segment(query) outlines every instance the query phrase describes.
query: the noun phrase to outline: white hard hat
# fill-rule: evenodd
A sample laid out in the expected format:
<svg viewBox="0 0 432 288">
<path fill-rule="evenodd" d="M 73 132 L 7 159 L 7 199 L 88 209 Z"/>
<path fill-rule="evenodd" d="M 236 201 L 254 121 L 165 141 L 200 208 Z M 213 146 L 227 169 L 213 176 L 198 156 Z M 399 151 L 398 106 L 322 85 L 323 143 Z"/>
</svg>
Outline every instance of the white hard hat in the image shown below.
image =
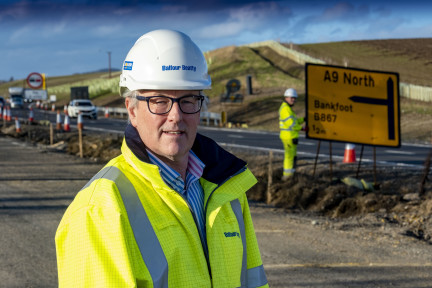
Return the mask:
<svg viewBox="0 0 432 288">
<path fill-rule="evenodd" d="M 284 97 L 292 97 L 296 98 L 298 97 L 297 92 L 295 89 L 291 88 L 290 88 L 286 90 L 284 94 Z"/>
<path fill-rule="evenodd" d="M 205 58 L 202 52 L 194 42 L 186 34 L 173 30 L 155 30 L 140 37 L 128 53 L 123 64 L 122 73 L 120 76 L 120 87 L 124 87 L 130 90 L 150 89 L 151 90 L 202 90 L 211 88 L 211 80 L 208 74 L 207 65 Z"/>
</svg>

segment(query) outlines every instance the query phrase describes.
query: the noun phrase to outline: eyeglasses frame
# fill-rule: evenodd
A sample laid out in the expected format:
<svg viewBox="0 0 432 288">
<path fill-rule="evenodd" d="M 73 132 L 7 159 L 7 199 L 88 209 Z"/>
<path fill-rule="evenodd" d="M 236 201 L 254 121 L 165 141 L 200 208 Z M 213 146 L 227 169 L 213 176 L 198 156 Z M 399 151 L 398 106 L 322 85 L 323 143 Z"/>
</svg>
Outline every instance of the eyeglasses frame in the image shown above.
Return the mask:
<svg viewBox="0 0 432 288">
<path fill-rule="evenodd" d="M 163 95 L 147 96 L 149 97 L 139 95 L 135 95 L 136 99 L 140 101 L 146 101 L 147 103 L 148 109 L 150 113 L 157 115 L 163 115 L 168 114 L 171 110 L 175 102 L 177 102 L 179 106 L 180 111 L 185 114 L 195 114 L 199 112 L 200 112 L 205 97 L 202 95 L 185 95 L 178 98 L 174 98 L 167 96 Z M 155 113 L 151 111 L 150 107 L 149 100 L 153 98 L 161 98 L 159 97 L 170 99 L 171 101 L 171 105 L 168 111 L 167 111 L 163 113 Z M 200 101 L 201 101 L 199 110 L 195 112 L 192 113 L 183 111 L 180 104 L 180 100 L 181 100 L 187 97 L 197 97 L 199 102 Z"/>
</svg>

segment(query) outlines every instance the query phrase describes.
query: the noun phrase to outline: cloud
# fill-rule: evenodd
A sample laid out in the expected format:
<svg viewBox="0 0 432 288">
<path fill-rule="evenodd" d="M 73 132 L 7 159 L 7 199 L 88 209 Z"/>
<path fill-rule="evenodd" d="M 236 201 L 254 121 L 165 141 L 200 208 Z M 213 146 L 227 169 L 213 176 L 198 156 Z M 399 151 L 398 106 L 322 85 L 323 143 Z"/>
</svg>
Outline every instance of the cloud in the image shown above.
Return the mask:
<svg viewBox="0 0 432 288">
<path fill-rule="evenodd" d="M 115 34 L 116 34 L 122 31 L 122 25 L 118 24 L 114 24 L 116 25 L 101 25 L 96 27 L 92 29 L 93 34 L 99 37 L 103 37 L 108 36 Z"/>
<path fill-rule="evenodd" d="M 289 15 L 290 11 L 289 9 L 280 7 L 276 2 L 259 2 L 235 8 L 232 8 L 225 11 L 221 11 L 217 14 L 222 17 L 217 18 L 216 23 L 207 25 L 200 29 L 199 37 L 204 38 L 214 38 L 231 37 L 247 32 L 253 32 L 263 28 L 267 29 L 266 25 L 270 22 L 281 20 L 282 15 Z"/>
</svg>

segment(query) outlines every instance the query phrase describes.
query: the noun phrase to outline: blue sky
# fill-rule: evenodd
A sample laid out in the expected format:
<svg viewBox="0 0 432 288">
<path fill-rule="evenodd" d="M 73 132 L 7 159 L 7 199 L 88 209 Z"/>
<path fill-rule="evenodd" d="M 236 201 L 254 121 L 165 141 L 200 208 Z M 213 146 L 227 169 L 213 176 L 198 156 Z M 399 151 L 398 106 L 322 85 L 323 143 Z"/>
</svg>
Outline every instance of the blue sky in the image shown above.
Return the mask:
<svg viewBox="0 0 432 288">
<path fill-rule="evenodd" d="M 44 73 L 49 77 L 89 72 L 108 67 L 108 52 L 111 52 L 111 67 L 120 68 L 125 57 L 130 48 L 141 35 L 152 30 L 162 28 L 174 29 L 185 32 L 198 44 L 203 52 L 231 45 L 239 45 L 268 40 L 274 40 L 297 44 L 372 39 L 407 38 L 432 38 L 432 1 L 391 1 L 371 0 L 367 1 L 299 0 L 295 1 L 197 0 L 184 1 L 168 0 L 139 1 L 135 0 L 107 1 L 62 0 L 58 1 L 38 0 L 10 1 L 2 0 L 0 4 L 0 80 L 24 79 L 32 72 Z"/>
</svg>

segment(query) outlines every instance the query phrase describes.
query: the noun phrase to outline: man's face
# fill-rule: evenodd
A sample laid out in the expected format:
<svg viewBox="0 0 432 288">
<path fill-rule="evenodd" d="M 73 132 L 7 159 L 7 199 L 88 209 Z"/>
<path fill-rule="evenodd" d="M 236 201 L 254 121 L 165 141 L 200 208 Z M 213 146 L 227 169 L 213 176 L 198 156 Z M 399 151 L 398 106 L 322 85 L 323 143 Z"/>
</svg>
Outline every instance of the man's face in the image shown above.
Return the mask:
<svg viewBox="0 0 432 288">
<path fill-rule="evenodd" d="M 296 98 L 294 97 L 285 97 L 287 103 L 291 105 L 294 105 L 295 101 L 296 103 Z"/>
<path fill-rule="evenodd" d="M 135 108 L 131 107 L 129 99 L 126 99 L 126 106 L 128 110 L 131 123 L 137 130 L 146 147 L 155 154 L 162 160 L 179 161 L 183 160 L 187 157 L 196 137 L 197 129 L 200 119 L 200 113 L 190 114 L 186 114 L 181 111 L 178 103 L 174 103 L 169 113 L 161 115 L 157 115 L 150 112 L 146 101 L 140 101 Z M 187 95 L 199 95 L 199 91 L 189 90 L 159 90 L 155 91 L 150 91 L 140 92 L 139 95 L 147 97 L 152 96 L 166 96 L 176 98 Z"/>
</svg>

